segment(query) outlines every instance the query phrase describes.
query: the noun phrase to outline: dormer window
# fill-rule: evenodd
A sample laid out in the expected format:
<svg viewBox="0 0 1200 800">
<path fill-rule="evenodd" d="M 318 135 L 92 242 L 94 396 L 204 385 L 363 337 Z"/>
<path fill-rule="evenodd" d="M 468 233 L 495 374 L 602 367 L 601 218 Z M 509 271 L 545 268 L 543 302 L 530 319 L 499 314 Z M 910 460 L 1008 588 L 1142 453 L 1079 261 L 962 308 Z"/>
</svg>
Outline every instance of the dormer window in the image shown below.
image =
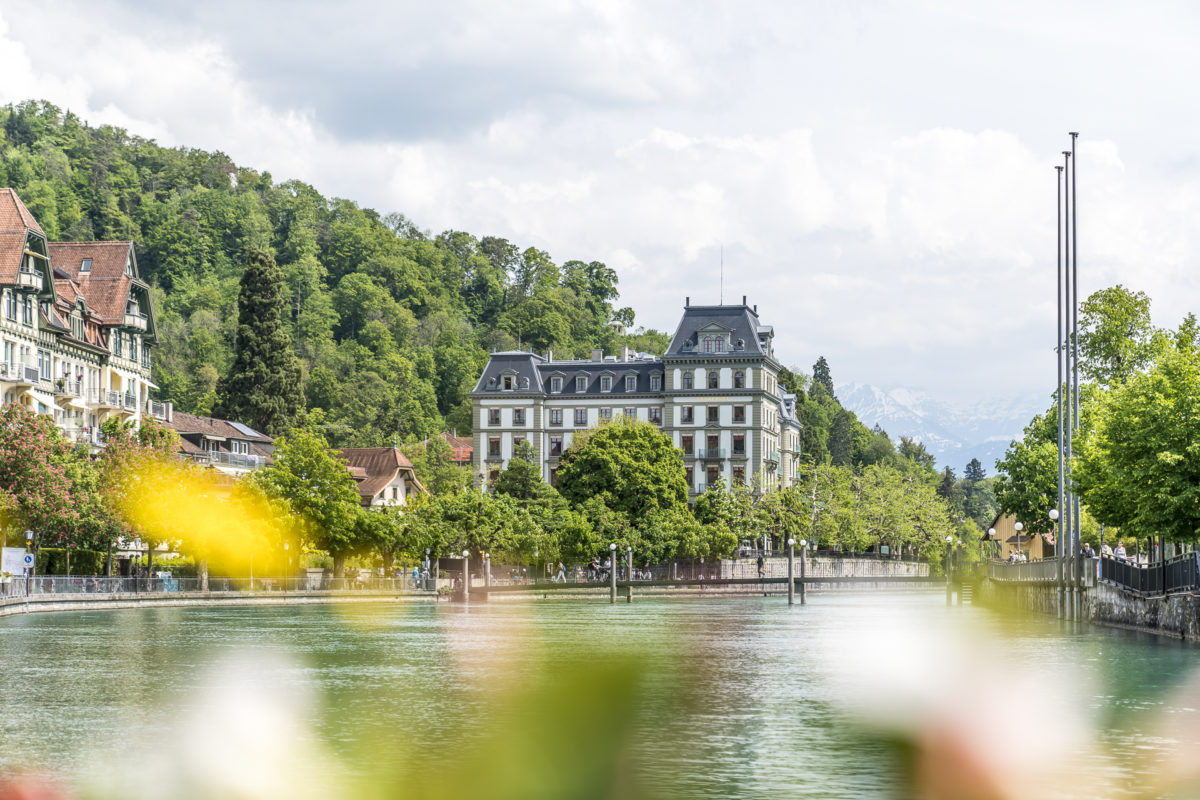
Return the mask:
<svg viewBox="0 0 1200 800">
<path fill-rule="evenodd" d="M 702 341 L 704 353 L 721 353 L 724 349 L 724 337 L 720 336 L 705 336 Z"/>
<path fill-rule="evenodd" d="M 513 380 L 513 376 L 509 375 L 505 375 L 502 379 L 502 386 L 503 390 L 507 391 L 511 391 L 514 387 Z"/>
<path fill-rule="evenodd" d="M 637 378 L 633 374 L 625 377 L 625 392 L 632 392 L 636 391 Z"/>
<path fill-rule="evenodd" d="M 600 379 L 600 387 L 602 392 L 610 392 L 612 388 L 612 376 L 608 375 L 603 375 Z"/>
<path fill-rule="evenodd" d="M 83 273 L 87 273 L 91 271 L 92 262 L 92 258 L 83 258 L 81 263 L 80 272 Z"/>
<path fill-rule="evenodd" d="M 587 378 L 583 376 L 578 376 L 575 381 L 575 389 L 577 393 L 582 393 L 586 391 L 587 382 Z"/>
<path fill-rule="evenodd" d="M 561 393 L 562 389 L 562 377 L 552 377 L 550 381 L 550 389 L 552 393 Z"/>
<path fill-rule="evenodd" d="M 662 375 L 655 374 L 650 376 L 650 390 L 653 392 L 657 392 L 661 391 L 662 385 Z"/>
</svg>

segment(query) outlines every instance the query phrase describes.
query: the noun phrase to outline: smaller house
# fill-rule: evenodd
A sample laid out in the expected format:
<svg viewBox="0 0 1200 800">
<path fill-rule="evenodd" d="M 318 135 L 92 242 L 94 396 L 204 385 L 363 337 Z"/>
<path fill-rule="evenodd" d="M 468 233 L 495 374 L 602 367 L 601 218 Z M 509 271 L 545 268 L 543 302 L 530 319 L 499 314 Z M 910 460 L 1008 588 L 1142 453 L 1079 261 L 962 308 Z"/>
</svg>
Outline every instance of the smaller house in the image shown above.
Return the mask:
<svg viewBox="0 0 1200 800">
<path fill-rule="evenodd" d="M 469 436 L 463 437 L 458 436 L 456 431 L 442 433 L 438 435 L 447 443 L 451 450 L 451 460 L 461 466 L 470 468 L 473 454 L 473 438 Z M 430 440 L 426 439 L 420 442 L 420 446 L 427 446 Z"/>
<path fill-rule="evenodd" d="M 1031 561 L 1055 557 L 1055 536 L 1051 533 L 1039 534 L 1024 530 L 1018 532 L 1015 528 L 1016 518 L 1009 514 L 998 514 L 989 526 L 989 530 L 995 530 L 994 534 L 985 533 L 983 539 L 987 544 L 991 557 L 1007 560 L 1011 554 L 1020 551 Z"/>
<path fill-rule="evenodd" d="M 333 451 L 335 455 L 347 464 L 347 469 L 356 481 L 362 505 L 367 508 L 405 505 L 412 494 L 425 492 L 415 473 L 414 467 L 399 449 L 391 447 L 347 448 Z"/>
<path fill-rule="evenodd" d="M 180 435 L 180 456 L 214 467 L 223 473 L 237 477 L 269 462 L 274 448 L 274 439 L 241 423 L 237 422 L 173 411 L 166 424 Z"/>
</svg>

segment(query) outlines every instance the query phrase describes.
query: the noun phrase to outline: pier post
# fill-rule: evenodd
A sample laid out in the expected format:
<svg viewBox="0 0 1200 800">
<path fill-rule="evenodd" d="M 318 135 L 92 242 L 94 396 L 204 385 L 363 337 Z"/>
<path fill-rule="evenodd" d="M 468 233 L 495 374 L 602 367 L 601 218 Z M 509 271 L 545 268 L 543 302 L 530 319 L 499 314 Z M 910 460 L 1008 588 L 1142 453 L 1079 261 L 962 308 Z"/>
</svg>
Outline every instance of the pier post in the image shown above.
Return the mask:
<svg viewBox="0 0 1200 800">
<path fill-rule="evenodd" d="M 795 585 L 794 582 L 794 550 L 795 540 L 790 537 L 787 541 L 787 598 L 789 606 L 794 604 Z"/>
<path fill-rule="evenodd" d="M 610 604 L 615 604 L 617 595 L 616 580 L 617 565 L 616 556 L 617 545 L 614 543 L 610 543 L 610 557 L 609 561 L 610 567 Z"/>
<path fill-rule="evenodd" d="M 800 601 L 802 605 L 806 603 L 806 583 L 805 579 L 806 573 L 806 562 L 807 540 L 802 539 L 800 542 L 801 549 L 800 556 Z"/>
<path fill-rule="evenodd" d="M 946 579 L 946 604 L 948 607 L 952 605 L 952 595 L 953 591 L 952 584 L 952 549 L 953 537 L 948 535 L 946 538 L 946 543 L 945 562 L 944 566 Z"/>
<path fill-rule="evenodd" d="M 464 550 L 462 554 L 462 562 L 463 600 L 464 604 L 469 604 L 470 600 L 470 583 L 469 560 L 469 550 Z"/>
<path fill-rule="evenodd" d="M 632 603 L 633 597 L 633 576 L 632 546 L 627 546 L 626 569 L 626 576 L 628 584 L 627 599 L 627 603 Z"/>
</svg>

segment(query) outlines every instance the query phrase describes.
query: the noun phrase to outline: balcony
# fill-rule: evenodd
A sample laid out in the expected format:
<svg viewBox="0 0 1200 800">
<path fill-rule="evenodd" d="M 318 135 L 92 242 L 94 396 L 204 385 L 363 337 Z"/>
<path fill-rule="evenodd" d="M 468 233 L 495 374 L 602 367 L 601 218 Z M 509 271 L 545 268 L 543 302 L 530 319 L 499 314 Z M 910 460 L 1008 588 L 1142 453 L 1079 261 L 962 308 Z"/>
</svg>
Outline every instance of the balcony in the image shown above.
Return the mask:
<svg viewBox="0 0 1200 800">
<path fill-rule="evenodd" d="M 55 387 L 54 392 L 56 396 L 61 397 L 73 398 L 80 397 L 82 389 L 79 381 L 63 378 L 55 379 Z"/>
<path fill-rule="evenodd" d="M 145 409 L 145 413 L 159 420 L 166 420 L 170 409 L 170 404 L 151 400 L 147 400 Z"/>
<path fill-rule="evenodd" d="M 778 450 L 770 450 L 765 453 L 764 457 L 764 461 L 771 463 L 778 464 L 780 460 L 780 456 Z"/>
<path fill-rule="evenodd" d="M 699 450 L 699 457 L 703 459 L 724 459 L 726 456 L 726 450 L 723 448 L 703 448 Z"/>
<path fill-rule="evenodd" d="M 18 290 L 39 292 L 43 289 L 43 277 L 40 272 L 29 270 L 23 268 L 18 271 L 16 279 L 16 287 Z"/>
<path fill-rule="evenodd" d="M 255 454 L 241 454 L 218 451 L 208 451 L 200 453 L 187 454 L 188 458 L 200 463 L 243 467 L 254 469 L 265 463 L 263 458 Z"/>
<path fill-rule="evenodd" d="M 695 495 L 703 495 L 706 491 L 709 484 L 701 483 L 691 490 L 691 493 Z"/>
<path fill-rule="evenodd" d="M 38 368 L 10 362 L 0 362 L 0 380 L 6 381 L 26 386 L 38 386 L 41 382 L 41 376 Z"/>
<path fill-rule="evenodd" d="M 139 311 L 128 311 L 124 314 L 123 321 L 123 327 L 125 328 L 144 332 L 147 328 L 147 316 Z"/>
<path fill-rule="evenodd" d="M 136 412 L 138 407 L 137 398 L 134 394 L 126 394 L 121 398 L 123 410 L 127 411 Z"/>
<path fill-rule="evenodd" d="M 102 390 L 98 392 L 97 403 L 100 407 L 107 408 L 118 409 L 122 408 L 122 393 L 113 391 L 104 391 Z"/>
</svg>

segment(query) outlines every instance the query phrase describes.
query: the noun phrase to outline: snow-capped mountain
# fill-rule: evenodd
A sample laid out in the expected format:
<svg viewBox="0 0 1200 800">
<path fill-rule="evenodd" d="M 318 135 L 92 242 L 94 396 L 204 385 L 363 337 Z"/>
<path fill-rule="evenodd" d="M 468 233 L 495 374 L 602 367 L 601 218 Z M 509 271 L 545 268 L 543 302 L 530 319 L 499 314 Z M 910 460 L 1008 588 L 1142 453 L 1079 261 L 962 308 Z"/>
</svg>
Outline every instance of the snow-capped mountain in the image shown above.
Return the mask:
<svg viewBox="0 0 1200 800">
<path fill-rule="evenodd" d="M 995 473 L 995 461 L 1002 456 L 1010 441 L 1019 436 L 1032 417 L 1048 405 L 1047 399 L 1037 396 L 997 397 L 970 405 L 947 403 L 908 388 L 883 389 L 870 385 L 853 383 L 836 387 L 836 394 L 843 406 L 853 411 L 867 427 L 881 426 L 895 442 L 903 435 L 922 441 L 928 451 L 936 456 L 939 468 L 949 465 L 960 475 L 971 458 L 978 458 L 989 475 Z"/>
</svg>

